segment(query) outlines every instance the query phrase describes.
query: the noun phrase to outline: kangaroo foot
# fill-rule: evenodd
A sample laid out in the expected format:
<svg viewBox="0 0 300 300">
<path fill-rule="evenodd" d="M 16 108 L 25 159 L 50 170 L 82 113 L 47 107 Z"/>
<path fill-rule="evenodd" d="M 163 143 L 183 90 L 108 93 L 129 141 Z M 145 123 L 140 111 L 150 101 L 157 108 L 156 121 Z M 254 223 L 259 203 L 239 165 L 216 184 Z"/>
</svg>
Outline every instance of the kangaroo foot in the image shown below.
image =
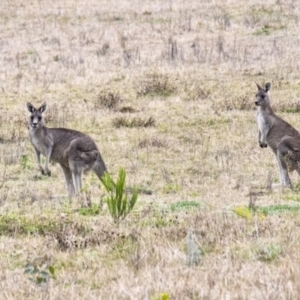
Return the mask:
<svg viewBox="0 0 300 300">
<path fill-rule="evenodd" d="M 266 148 L 267 146 L 267 144 L 265 143 L 260 142 L 259 145 L 261 148 Z"/>
<path fill-rule="evenodd" d="M 48 168 L 47 170 L 41 169 L 41 173 L 44 175 L 49 176 L 51 176 L 51 172 Z"/>
</svg>

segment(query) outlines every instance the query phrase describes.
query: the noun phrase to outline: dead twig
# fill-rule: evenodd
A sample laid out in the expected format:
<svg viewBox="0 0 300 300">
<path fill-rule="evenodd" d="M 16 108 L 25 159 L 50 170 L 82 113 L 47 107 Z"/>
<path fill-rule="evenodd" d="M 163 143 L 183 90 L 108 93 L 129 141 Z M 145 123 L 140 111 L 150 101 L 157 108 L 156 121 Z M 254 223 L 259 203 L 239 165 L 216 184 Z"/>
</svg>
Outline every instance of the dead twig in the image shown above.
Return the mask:
<svg viewBox="0 0 300 300">
<path fill-rule="evenodd" d="M 6 166 L 5 164 L 4 169 L 2 179 L 0 186 L 0 191 L 4 185 L 4 184 L 6 180 Z"/>
</svg>

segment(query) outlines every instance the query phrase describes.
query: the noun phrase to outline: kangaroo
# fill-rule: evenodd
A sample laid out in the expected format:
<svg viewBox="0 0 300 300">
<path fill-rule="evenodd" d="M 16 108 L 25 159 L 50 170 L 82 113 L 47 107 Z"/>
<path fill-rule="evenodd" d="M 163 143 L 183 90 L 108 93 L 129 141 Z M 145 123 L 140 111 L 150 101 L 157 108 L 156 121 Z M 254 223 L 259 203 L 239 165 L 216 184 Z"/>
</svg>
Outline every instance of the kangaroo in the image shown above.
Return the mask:
<svg viewBox="0 0 300 300">
<path fill-rule="evenodd" d="M 288 123 L 275 114 L 271 107 L 269 93 L 271 86 L 268 82 L 263 89 L 258 83 L 256 83 L 257 89 L 255 105 L 258 106 L 257 116 L 257 120 L 259 132 L 258 137 L 259 146 L 263 148 L 269 146 L 275 154 L 279 166 L 280 184 L 282 186 L 293 188 L 289 177 L 288 171 L 292 172 L 292 171 L 296 170 L 300 176 L 300 171 L 298 163 L 300 160 L 300 133 Z"/>
<path fill-rule="evenodd" d="M 43 114 L 47 108 L 47 104 L 46 102 L 37 109 L 31 103 L 27 103 L 27 108 L 30 113 L 29 122 L 29 138 L 35 150 L 40 171 L 44 175 L 50 176 L 51 172 L 48 167 L 50 160 L 59 163 L 63 171 L 67 185 L 68 195 L 70 197 L 77 195 L 82 188 L 82 173 L 86 173 L 93 170 L 100 180 L 106 170 L 106 166 L 94 141 L 87 135 L 78 131 L 62 128 L 46 128 Z M 40 154 L 46 156 L 45 169 L 41 166 Z"/>
</svg>

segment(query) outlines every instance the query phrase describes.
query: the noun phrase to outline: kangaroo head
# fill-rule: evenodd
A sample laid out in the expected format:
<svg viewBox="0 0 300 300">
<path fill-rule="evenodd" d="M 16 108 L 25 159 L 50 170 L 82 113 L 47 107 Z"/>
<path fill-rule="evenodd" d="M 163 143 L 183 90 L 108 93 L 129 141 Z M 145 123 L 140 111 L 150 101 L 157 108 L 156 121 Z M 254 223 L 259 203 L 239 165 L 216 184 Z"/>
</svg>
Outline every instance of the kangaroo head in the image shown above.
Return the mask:
<svg viewBox="0 0 300 300">
<path fill-rule="evenodd" d="M 47 104 L 46 102 L 43 104 L 37 109 L 30 103 L 28 101 L 27 106 L 27 108 L 30 113 L 29 122 L 29 126 L 32 128 L 39 128 L 43 126 L 44 126 L 44 121 L 43 114 L 46 110 L 47 108 Z"/>
<path fill-rule="evenodd" d="M 271 85 L 272 84 L 268 83 L 265 86 L 265 88 L 263 88 L 258 84 L 256 82 L 257 89 L 258 87 L 258 92 L 256 94 L 256 98 L 255 105 L 263 107 L 266 107 L 270 102 L 269 96 L 269 92 Z"/>
</svg>

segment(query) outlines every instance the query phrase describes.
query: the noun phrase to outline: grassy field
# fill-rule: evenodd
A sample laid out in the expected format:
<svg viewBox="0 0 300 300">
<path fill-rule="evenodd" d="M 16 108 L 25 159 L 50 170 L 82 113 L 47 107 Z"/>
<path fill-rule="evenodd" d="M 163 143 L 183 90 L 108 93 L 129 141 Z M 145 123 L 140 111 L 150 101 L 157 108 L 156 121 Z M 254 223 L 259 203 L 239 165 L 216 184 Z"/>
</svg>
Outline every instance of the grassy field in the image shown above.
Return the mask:
<svg viewBox="0 0 300 300">
<path fill-rule="evenodd" d="M 262 149 L 258 146 L 255 102 L 256 83 L 271 82 L 272 105 L 279 115 L 300 130 L 300 50 L 300 3 L 296 1 L 241 1 L 125 0 L 119 1 L 47 0 L 10 0 L 0 2 L 0 103 L 0 299 L 146 299 L 157 300 L 180 299 L 300 299 L 300 186 L 297 174 L 291 174 L 294 190 L 269 189 L 270 183 L 278 181 L 278 167 L 270 148 Z M 52 177 L 40 175 L 33 148 L 27 137 L 27 100 L 37 106 L 47 101 L 46 121 L 49 127 L 64 127 L 84 131 L 95 140 L 111 174 L 115 179 L 121 166 L 127 170 L 127 186 L 141 189 L 134 211 L 116 228 L 102 197 L 106 194 L 95 175 L 85 176 L 82 194 L 70 202 L 67 197 L 64 177 L 59 165 L 50 165 Z"/>
</svg>

